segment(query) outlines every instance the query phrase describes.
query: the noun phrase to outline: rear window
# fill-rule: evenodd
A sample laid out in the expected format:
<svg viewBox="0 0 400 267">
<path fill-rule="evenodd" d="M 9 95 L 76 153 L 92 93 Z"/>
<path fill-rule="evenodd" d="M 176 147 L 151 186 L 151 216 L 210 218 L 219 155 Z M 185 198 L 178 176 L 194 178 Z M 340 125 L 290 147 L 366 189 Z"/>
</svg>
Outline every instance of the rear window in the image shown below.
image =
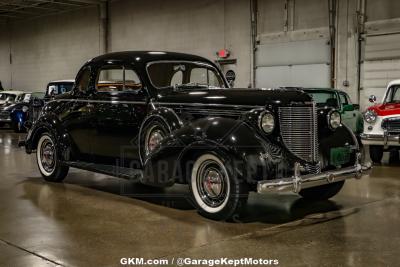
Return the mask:
<svg viewBox="0 0 400 267">
<path fill-rule="evenodd" d="M 317 106 L 321 106 L 338 107 L 339 105 L 336 93 L 334 92 L 324 91 L 320 91 L 308 90 L 310 91 L 305 90 L 305 92 L 312 96 L 313 100 L 315 101 Z"/>
<path fill-rule="evenodd" d="M 50 83 L 47 88 L 46 95 L 47 95 L 51 96 L 63 94 L 71 91 L 73 87 L 73 83 L 72 82 L 70 83 Z"/>
<path fill-rule="evenodd" d="M 150 64 L 147 69 L 152 84 L 157 88 L 163 88 L 181 86 L 196 86 L 196 85 L 209 88 L 209 89 L 226 88 L 224 81 L 217 70 L 212 66 L 205 63 L 191 62 L 183 62 L 179 61 L 173 62 L 167 61 L 165 62 L 154 62 Z"/>
</svg>

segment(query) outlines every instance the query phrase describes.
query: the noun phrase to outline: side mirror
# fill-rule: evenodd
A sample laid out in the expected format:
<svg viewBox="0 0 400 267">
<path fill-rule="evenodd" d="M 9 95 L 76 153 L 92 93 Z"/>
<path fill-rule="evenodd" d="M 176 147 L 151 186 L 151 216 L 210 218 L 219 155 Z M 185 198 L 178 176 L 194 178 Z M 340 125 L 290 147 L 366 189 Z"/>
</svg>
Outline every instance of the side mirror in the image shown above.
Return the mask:
<svg viewBox="0 0 400 267">
<path fill-rule="evenodd" d="M 343 111 L 354 111 L 355 110 L 353 105 L 351 104 L 347 104 L 349 105 L 344 105 L 343 107 Z"/>
<path fill-rule="evenodd" d="M 375 103 L 377 99 L 375 95 L 371 95 L 369 98 L 369 102 L 371 103 Z"/>
</svg>

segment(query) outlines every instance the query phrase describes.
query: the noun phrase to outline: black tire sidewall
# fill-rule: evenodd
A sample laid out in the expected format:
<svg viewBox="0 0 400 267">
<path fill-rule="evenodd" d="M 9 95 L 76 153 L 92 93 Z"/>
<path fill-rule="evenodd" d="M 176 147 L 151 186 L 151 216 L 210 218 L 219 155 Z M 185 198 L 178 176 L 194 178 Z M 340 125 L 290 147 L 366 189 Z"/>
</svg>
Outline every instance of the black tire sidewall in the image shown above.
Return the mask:
<svg viewBox="0 0 400 267">
<path fill-rule="evenodd" d="M 369 151 L 370 157 L 372 161 L 373 162 L 378 164 L 381 163 L 383 156 L 383 147 L 381 146 L 376 146 L 372 145 L 369 147 Z"/>
</svg>

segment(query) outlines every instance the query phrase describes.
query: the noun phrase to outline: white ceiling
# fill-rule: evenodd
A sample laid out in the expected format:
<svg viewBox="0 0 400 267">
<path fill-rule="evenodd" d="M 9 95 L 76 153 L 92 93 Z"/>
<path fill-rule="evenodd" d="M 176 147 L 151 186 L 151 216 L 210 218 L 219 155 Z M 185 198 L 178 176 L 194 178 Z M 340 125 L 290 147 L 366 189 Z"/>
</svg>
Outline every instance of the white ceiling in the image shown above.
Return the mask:
<svg viewBox="0 0 400 267">
<path fill-rule="evenodd" d="M 29 19 L 53 14 L 61 12 L 71 11 L 71 10 L 83 8 L 94 5 L 98 5 L 102 2 L 106 2 L 108 0 L 0 0 L 0 23 L 4 24 L 8 21 Z"/>
</svg>

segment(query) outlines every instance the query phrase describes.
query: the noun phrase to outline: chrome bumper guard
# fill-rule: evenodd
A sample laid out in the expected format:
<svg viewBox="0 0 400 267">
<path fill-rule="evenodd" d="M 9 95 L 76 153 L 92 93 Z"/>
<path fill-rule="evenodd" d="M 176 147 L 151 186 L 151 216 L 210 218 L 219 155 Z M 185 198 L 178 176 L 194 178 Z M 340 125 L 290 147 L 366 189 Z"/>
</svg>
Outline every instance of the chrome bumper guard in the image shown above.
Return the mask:
<svg viewBox="0 0 400 267">
<path fill-rule="evenodd" d="M 294 176 L 289 178 L 285 178 L 272 180 L 267 180 L 259 181 L 257 187 L 257 193 L 279 192 L 283 192 L 292 191 L 295 193 L 299 193 L 303 189 L 324 185 L 341 181 L 352 178 L 360 179 L 363 173 L 371 169 L 371 163 L 367 166 L 362 166 L 360 162 L 361 156 L 358 152 L 356 163 L 354 166 L 344 168 L 332 171 L 329 171 L 317 174 L 311 174 L 300 176 L 300 170 L 301 166 L 299 163 L 295 163 L 294 172 Z"/>
<path fill-rule="evenodd" d="M 362 143 L 365 145 L 382 145 L 386 147 L 389 146 L 400 146 L 400 135 L 388 135 L 386 131 L 383 135 L 371 134 L 362 134 L 360 135 Z"/>
</svg>

